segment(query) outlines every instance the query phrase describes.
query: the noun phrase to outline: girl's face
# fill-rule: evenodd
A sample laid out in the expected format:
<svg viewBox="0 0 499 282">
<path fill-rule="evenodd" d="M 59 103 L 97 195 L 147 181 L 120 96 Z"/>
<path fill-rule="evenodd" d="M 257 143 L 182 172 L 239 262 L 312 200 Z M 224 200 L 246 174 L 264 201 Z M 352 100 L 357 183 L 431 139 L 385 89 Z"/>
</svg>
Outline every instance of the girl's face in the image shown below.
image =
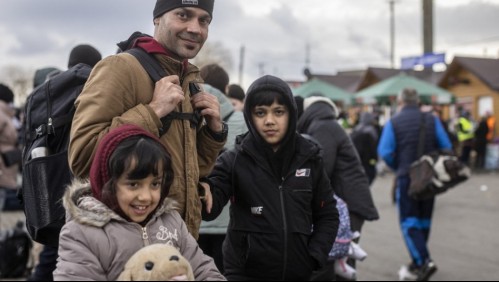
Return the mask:
<svg viewBox="0 0 499 282">
<path fill-rule="evenodd" d="M 130 179 L 127 171 L 120 176 L 117 182 L 116 192 L 117 194 L 117 199 L 119 206 L 126 216 L 128 216 L 133 222 L 140 223 L 144 221 L 148 217 L 150 213 L 154 211 L 158 205 L 160 200 L 163 175 L 162 174 L 155 176 L 151 173 L 146 178 L 140 179 Z M 159 171 L 162 172 L 162 165 L 159 166 Z"/>
<path fill-rule="evenodd" d="M 257 130 L 260 135 L 267 143 L 271 145 L 275 152 L 279 147 L 280 143 L 285 136 L 288 129 L 289 117 L 289 112 L 287 107 L 274 101 L 273 105 L 267 106 L 257 106 L 253 108 L 252 115 L 253 122 Z"/>
</svg>

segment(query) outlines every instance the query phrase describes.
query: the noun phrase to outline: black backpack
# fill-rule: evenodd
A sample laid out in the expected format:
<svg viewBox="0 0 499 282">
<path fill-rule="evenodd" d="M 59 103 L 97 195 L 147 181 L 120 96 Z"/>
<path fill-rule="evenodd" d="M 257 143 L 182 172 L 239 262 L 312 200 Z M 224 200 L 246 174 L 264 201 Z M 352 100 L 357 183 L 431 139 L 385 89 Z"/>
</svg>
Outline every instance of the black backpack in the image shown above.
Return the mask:
<svg viewBox="0 0 499 282">
<path fill-rule="evenodd" d="M 69 167 L 67 150 L 68 146 L 72 119 L 75 111 L 74 103 L 81 91 L 91 72 L 91 67 L 85 64 L 78 64 L 68 70 L 55 76 L 34 90 L 28 97 L 25 109 L 25 146 L 23 152 L 22 187 L 22 196 L 26 218 L 27 229 L 33 240 L 45 245 L 57 247 L 60 230 L 65 222 L 65 211 L 61 200 L 66 188 L 71 182 L 73 176 Z"/>
<path fill-rule="evenodd" d="M 12 229 L 4 231 L 0 231 L 0 278 L 15 278 L 24 277 L 29 274 L 30 268 L 28 267 L 32 246 L 32 242 L 29 236 L 23 228 L 23 222 L 19 221 L 16 225 L 16 227 Z"/>
</svg>

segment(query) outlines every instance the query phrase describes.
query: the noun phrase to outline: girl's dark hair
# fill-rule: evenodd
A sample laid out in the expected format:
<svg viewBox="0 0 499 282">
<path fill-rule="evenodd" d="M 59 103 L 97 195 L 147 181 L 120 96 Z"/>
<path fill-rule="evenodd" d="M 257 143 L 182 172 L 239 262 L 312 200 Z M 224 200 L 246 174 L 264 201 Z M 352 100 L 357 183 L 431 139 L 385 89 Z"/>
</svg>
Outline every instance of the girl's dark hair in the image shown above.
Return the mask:
<svg viewBox="0 0 499 282">
<path fill-rule="evenodd" d="M 289 102 L 285 99 L 284 95 L 275 91 L 259 91 L 261 92 L 256 92 L 247 99 L 245 103 L 248 103 L 248 109 L 252 109 L 257 106 L 270 106 L 275 102 L 273 101 L 277 101 L 278 104 L 285 105 L 290 108 Z"/>
<path fill-rule="evenodd" d="M 170 156 L 163 145 L 152 139 L 145 136 L 137 135 L 128 138 L 119 144 L 111 155 L 108 162 L 109 180 L 103 187 L 102 194 L 102 202 L 109 206 L 113 210 L 128 220 L 119 207 L 116 195 L 116 185 L 118 180 L 122 174 L 128 171 L 128 177 L 131 179 L 141 179 L 145 178 L 151 174 L 155 176 L 160 175 L 160 164 L 162 164 L 163 174 L 160 201 L 158 207 L 161 206 L 168 193 L 173 180 L 173 173 Z"/>
</svg>

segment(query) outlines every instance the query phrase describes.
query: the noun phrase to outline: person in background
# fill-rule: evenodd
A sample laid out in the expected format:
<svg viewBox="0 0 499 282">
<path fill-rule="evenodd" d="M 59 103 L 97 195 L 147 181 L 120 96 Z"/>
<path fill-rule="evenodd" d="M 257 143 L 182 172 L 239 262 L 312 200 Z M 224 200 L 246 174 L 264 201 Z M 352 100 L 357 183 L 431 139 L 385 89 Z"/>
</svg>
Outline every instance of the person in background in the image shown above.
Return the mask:
<svg viewBox="0 0 499 282">
<path fill-rule="evenodd" d="M 186 225 L 175 208 L 175 202 L 168 195 L 173 178 L 171 158 L 161 141 L 154 135 L 135 125 L 123 125 L 109 132 L 99 144 L 90 172 L 90 182 L 75 180 L 63 197 L 64 207 L 69 215 L 67 223 L 62 228 L 59 243 L 59 260 L 53 277 L 59 281 L 80 281 L 84 280 L 105 281 L 115 281 L 123 270 L 126 262 L 131 256 L 146 245 L 158 243 L 172 245 L 190 262 L 196 280 L 225 280 L 216 267 L 212 259 L 203 254 L 196 241 L 188 231 Z"/>
<path fill-rule="evenodd" d="M 0 83 L 0 156 L 0 212 L 6 210 L 22 210 L 22 206 L 17 196 L 19 188 L 17 181 L 17 177 L 19 173 L 19 168 L 21 164 L 21 151 L 18 146 L 18 132 L 13 121 L 15 114 L 15 110 L 12 106 L 14 98 L 14 94 L 10 88 L 6 85 Z"/>
<path fill-rule="evenodd" d="M 409 174 L 409 170 L 412 164 L 419 158 L 418 153 L 420 129 L 424 121 L 426 130 L 425 135 L 424 154 L 439 149 L 452 149 L 451 143 L 439 119 L 431 114 L 424 114 L 419 108 L 419 96 L 416 90 L 411 88 L 404 88 L 398 96 L 398 102 L 401 109 L 392 119 L 385 124 L 378 147 L 378 153 L 390 168 L 396 171 L 396 197 L 399 214 L 399 221 L 402 234 L 411 258 L 411 264 L 402 266 L 399 272 L 399 280 L 411 280 L 426 281 L 437 271 L 437 267 L 431 258 L 428 245 L 434 205 L 434 197 L 427 200 L 416 200 L 409 196 L 408 192 L 411 181 Z"/>
<path fill-rule="evenodd" d="M 471 152 L 473 148 L 474 132 L 474 126 L 472 121 L 470 112 L 462 109 L 457 125 L 457 130 L 456 128 L 458 140 L 461 148 L 460 153 L 461 151 L 460 159 L 464 164 L 469 165 L 470 158 Z"/>
<path fill-rule="evenodd" d="M 243 111 L 244 107 L 245 93 L 241 86 L 240 86 L 236 84 L 230 84 L 227 91 L 227 95 L 231 101 L 233 106 L 236 111 Z"/>
<path fill-rule="evenodd" d="M 231 201 L 229 226 L 224 244 L 224 258 L 225 276 L 230 280 L 301 280 L 308 281 L 313 271 L 324 265 L 337 233 L 339 220 L 334 194 L 324 170 L 319 146 L 296 133 L 297 113 L 291 90 L 283 80 L 273 76 L 263 76 L 255 81 L 249 88 L 245 104 L 244 113 L 249 132 L 239 139 L 235 149 L 226 152 L 220 156 L 212 173 L 203 185 L 207 191 L 203 219 L 212 220 L 218 216 L 229 200 Z"/>
<path fill-rule="evenodd" d="M 487 120 L 487 116 L 484 116 L 480 121 L 476 130 L 475 131 L 475 135 L 474 148 L 476 152 L 475 168 L 480 170 L 485 168 L 486 149 L 488 142 L 487 138 L 489 131 Z"/>
<path fill-rule="evenodd" d="M 370 113 L 364 112 L 360 116 L 359 124 L 356 126 L 350 135 L 352 141 L 360 158 L 362 165 L 367 176 L 370 184 L 371 185 L 375 178 L 377 173 L 376 168 L 377 161 L 378 159 L 377 148 L 379 136 L 377 130 L 375 126 L 375 120 L 374 115 Z"/>
<path fill-rule="evenodd" d="M 98 143 L 108 131 L 123 124 L 135 124 L 158 136 L 171 154 L 175 176 L 171 189 L 170 196 L 178 202 L 179 213 L 186 222 L 189 231 L 197 240 L 201 219 L 201 203 L 198 188 L 199 179 L 208 175 L 225 143 L 228 132 L 227 124 L 223 122 L 220 116 L 220 106 L 216 97 L 203 91 L 191 93 L 191 86 L 193 91 L 198 89 L 197 84 L 202 82 L 198 67 L 188 62 L 196 56 L 206 42 L 213 17 L 214 0 L 191 1 L 179 0 L 157 0 L 151 17 L 154 28 L 154 37 L 143 35 L 121 43 L 120 50 L 125 51 L 122 47 L 140 48 L 153 57 L 169 75 L 154 83 L 140 63 L 134 55 L 124 52 L 109 56 L 100 61 L 93 70 L 81 94 L 75 102 L 76 109 L 71 128 L 71 137 L 68 153 L 70 166 L 75 176 L 82 178 L 88 177 L 91 163 Z M 187 119 L 175 118 L 174 114 L 182 113 Z"/>
<path fill-rule="evenodd" d="M 487 119 L 488 131 L 487 138 L 488 142 L 492 142 L 495 136 L 495 129 L 496 119 L 492 113 L 491 112 L 487 112 L 486 115 Z"/>
<path fill-rule="evenodd" d="M 235 111 L 230 101 L 225 94 L 220 91 L 220 89 L 226 89 L 229 81 L 227 72 L 220 66 L 216 64 L 213 64 L 202 67 L 200 70 L 201 76 L 205 82 L 203 87 L 207 92 L 216 96 L 220 104 L 220 110 L 222 119 L 227 123 L 229 132 L 228 133 L 227 141 L 224 147 L 224 151 L 234 149 L 237 136 L 246 133 L 248 130 L 245 122 L 243 113 L 239 111 Z M 213 258 L 217 267 L 222 273 L 224 272 L 222 244 L 225 238 L 229 221 L 229 208 L 230 204 L 227 204 L 218 218 L 210 222 L 202 221 L 199 233 L 198 243 L 205 253 Z M 219 85 L 216 88 L 212 85 Z"/>
<path fill-rule="evenodd" d="M 212 64 L 206 65 L 200 68 L 200 75 L 204 82 L 219 90 L 220 92 L 225 94 L 227 91 L 227 87 L 229 83 L 229 76 L 225 69 L 216 63 Z"/>
<path fill-rule="evenodd" d="M 339 114 L 339 110 L 335 103 L 321 93 L 315 93 L 311 96 L 304 99 L 303 107 L 304 111 L 298 122 L 297 129 L 299 133 L 307 135 L 313 138 L 322 148 L 322 156 L 326 173 L 334 190 L 336 195 L 346 202 L 349 210 L 350 222 L 352 232 L 357 232 L 361 233 L 364 222 L 377 220 L 379 215 L 374 203 L 369 185 L 369 182 L 355 148 L 346 131 L 337 120 Z M 335 275 L 334 270 L 334 261 L 332 260 L 327 262 L 326 266 L 314 275 L 314 280 L 329 280 L 334 279 Z M 355 268 L 355 260 L 349 260 L 349 265 Z M 359 243 L 360 237 L 354 240 Z"/>
</svg>

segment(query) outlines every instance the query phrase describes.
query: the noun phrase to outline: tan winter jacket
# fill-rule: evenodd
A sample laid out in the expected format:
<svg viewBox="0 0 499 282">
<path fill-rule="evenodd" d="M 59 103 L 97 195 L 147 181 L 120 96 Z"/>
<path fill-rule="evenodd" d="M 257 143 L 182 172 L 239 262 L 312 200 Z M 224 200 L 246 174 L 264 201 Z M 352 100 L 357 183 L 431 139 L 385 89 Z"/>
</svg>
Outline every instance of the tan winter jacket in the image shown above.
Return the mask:
<svg viewBox="0 0 499 282">
<path fill-rule="evenodd" d="M 184 257 L 190 262 L 196 280 L 225 280 L 216 267 L 212 259 L 204 254 L 198 246 L 196 241 L 188 231 L 185 224 L 178 213 L 174 209 L 175 202 L 167 197 L 165 201 L 145 227 L 135 223 L 126 221 L 92 196 L 89 183 L 74 182 L 72 186 L 67 190 L 63 199 L 67 222 L 60 232 L 59 249 L 59 256 L 56 269 L 53 274 L 56 281 L 80 281 L 87 280 L 110 281 L 116 280 L 130 257 L 137 251 L 144 246 L 156 243 L 170 244 L 177 248 Z"/>
<path fill-rule="evenodd" d="M 16 149 L 17 139 L 18 136 L 17 131 L 13 123 L 12 119 L 14 115 L 14 111 L 5 103 L 2 101 L 0 101 L 0 152 L 3 153 Z M 19 171 L 19 166 L 18 164 L 7 167 L 4 162 L 2 158 L 0 158 L 0 187 L 4 188 L 13 189 L 17 189 L 17 174 Z"/>
<path fill-rule="evenodd" d="M 105 58 L 95 66 L 81 94 L 75 103 L 76 111 L 72 125 L 69 152 L 69 162 L 74 174 L 79 177 L 86 178 L 98 143 L 107 132 L 111 129 L 127 123 L 139 125 L 159 137 L 159 129 L 162 125 L 158 117 L 148 105 L 152 99 L 154 84 L 140 64 L 133 56 L 127 53 L 122 53 Z M 197 239 L 201 216 L 201 204 L 198 194 L 197 185 L 200 177 L 207 176 L 212 169 L 219 151 L 223 148 L 224 142 L 216 142 L 208 133 L 205 126 L 197 129 L 192 128 L 189 121 L 174 120 L 168 132 L 160 138 L 167 148 L 172 157 L 173 167 L 175 176 L 169 196 L 179 203 L 179 212 L 184 220 L 193 236 Z M 201 81 L 198 68 L 190 64 L 184 76 L 179 75 L 182 68 L 182 63 L 162 55 L 155 56 L 170 75 L 178 74 L 185 94 L 185 101 L 177 107 L 176 111 L 189 113 L 193 113 L 188 86 L 189 81 Z"/>
</svg>

